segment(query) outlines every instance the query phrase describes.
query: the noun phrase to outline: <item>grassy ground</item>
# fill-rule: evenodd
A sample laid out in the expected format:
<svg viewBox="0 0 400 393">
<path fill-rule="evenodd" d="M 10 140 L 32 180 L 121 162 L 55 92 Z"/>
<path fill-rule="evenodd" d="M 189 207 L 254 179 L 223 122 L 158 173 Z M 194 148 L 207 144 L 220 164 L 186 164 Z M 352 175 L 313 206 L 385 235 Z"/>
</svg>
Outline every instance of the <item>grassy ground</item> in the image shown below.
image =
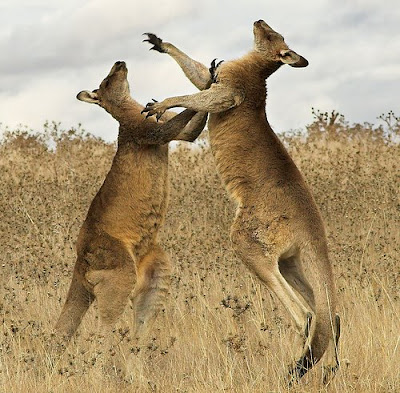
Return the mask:
<svg viewBox="0 0 400 393">
<path fill-rule="evenodd" d="M 280 304 L 236 258 L 231 251 L 228 234 L 235 207 L 227 198 L 216 173 L 212 157 L 207 147 L 190 150 L 182 144 L 170 154 L 171 202 L 161 241 L 172 257 L 175 267 L 171 282 L 169 301 L 142 347 L 136 347 L 130 339 L 131 311 L 128 306 L 118 326 L 121 344 L 132 351 L 135 379 L 129 385 L 101 372 L 95 363 L 109 355 L 96 339 L 97 315 L 95 305 L 86 316 L 75 340 L 59 363 L 51 367 L 46 346 L 66 295 L 75 261 L 75 241 L 91 200 L 101 184 L 108 169 L 114 152 L 114 146 L 78 132 L 62 132 L 54 125 L 46 125 L 47 136 L 51 134 L 57 147 L 55 151 L 48 150 L 42 137 L 16 132 L 10 132 L 0 145 L 0 311 L 2 323 L 0 330 L 0 392 L 8 392 L 254 392 L 400 392 L 400 164 L 400 146 L 369 124 L 350 126 L 341 118 L 317 113 L 315 121 L 308 129 L 310 137 L 294 136 L 284 138 L 288 147 L 314 193 L 326 222 L 342 320 L 341 352 L 342 368 L 329 388 L 321 388 L 319 366 L 298 385 L 288 390 L 283 378 L 293 355 L 291 345 L 294 334 L 290 320 Z"/>
</svg>

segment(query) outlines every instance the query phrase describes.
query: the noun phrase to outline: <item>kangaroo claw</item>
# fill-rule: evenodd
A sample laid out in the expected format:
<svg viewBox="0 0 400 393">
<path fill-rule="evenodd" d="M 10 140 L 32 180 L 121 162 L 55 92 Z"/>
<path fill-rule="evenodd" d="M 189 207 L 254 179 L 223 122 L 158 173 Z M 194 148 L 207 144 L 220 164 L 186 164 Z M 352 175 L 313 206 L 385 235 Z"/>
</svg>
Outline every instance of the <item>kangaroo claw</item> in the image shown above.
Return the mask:
<svg viewBox="0 0 400 393">
<path fill-rule="evenodd" d="M 216 73 L 217 69 L 219 66 L 223 61 L 224 60 L 219 61 L 216 65 L 216 60 L 217 60 L 216 58 L 212 60 L 209 70 L 211 77 L 212 82 L 215 83 L 217 82 L 216 77 L 217 77 Z"/>
<path fill-rule="evenodd" d="M 145 33 L 142 35 L 147 35 L 148 37 L 148 39 L 144 39 L 143 42 L 147 42 L 153 45 L 149 50 L 155 50 L 161 53 L 163 53 L 167 52 L 163 49 L 162 44 L 163 42 L 161 38 L 152 33 Z"/>
<path fill-rule="evenodd" d="M 306 339 L 309 337 L 311 325 L 312 317 L 312 315 L 309 311 L 307 314 L 307 320 L 305 328 L 305 330 L 304 334 Z"/>
</svg>

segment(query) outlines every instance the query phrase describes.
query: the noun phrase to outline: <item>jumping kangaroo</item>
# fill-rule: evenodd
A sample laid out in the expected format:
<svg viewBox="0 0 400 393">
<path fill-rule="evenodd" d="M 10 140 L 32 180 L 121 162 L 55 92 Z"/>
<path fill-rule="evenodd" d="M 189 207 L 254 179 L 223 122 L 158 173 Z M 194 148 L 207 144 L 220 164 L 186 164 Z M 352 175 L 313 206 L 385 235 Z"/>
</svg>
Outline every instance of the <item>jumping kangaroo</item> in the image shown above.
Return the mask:
<svg viewBox="0 0 400 393">
<path fill-rule="evenodd" d="M 216 69 L 214 82 L 209 89 L 192 95 L 167 98 L 163 102 L 148 103 L 145 110 L 150 115 L 161 116 L 167 108 L 180 107 L 210 112 L 208 125 L 211 149 L 215 157 L 217 168 L 228 192 L 237 203 L 236 217 L 231 228 L 231 242 L 237 255 L 281 301 L 294 320 L 301 342 L 298 348 L 298 360 L 289 368 L 289 383 L 299 379 L 318 362 L 328 349 L 327 358 L 324 368 L 324 383 L 328 382 L 338 368 L 337 346 L 340 333 L 340 316 L 335 316 L 336 300 L 332 269 L 328 256 L 327 240 L 322 219 L 313 197 L 300 172 L 267 121 L 265 109 L 266 99 L 266 79 L 284 64 L 294 67 L 305 67 L 309 64 L 306 59 L 289 49 L 282 36 L 260 19 L 253 25 L 254 49 L 239 59 L 223 63 Z M 149 39 L 158 51 L 167 53 L 175 59 L 189 78 L 202 79 L 204 87 L 209 83 L 207 69 L 170 44 L 162 42 L 158 37 L 149 35 Z M 307 277 L 302 268 L 307 267 Z"/>
<path fill-rule="evenodd" d="M 67 298 L 56 326 L 56 332 L 67 341 L 73 336 L 90 304 L 97 299 L 101 322 L 105 330 L 111 329 L 123 311 L 131 294 L 135 317 L 135 335 L 139 334 L 160 307 L 167 293 L 170 273 L 170 262 L 167 255 L 158 243 L 157 237 L 167 209 L 168 189 L 168 142 L 174 139 L 194 141 L 205 126 L 207 114 L 186 110 L 178 115 L 167 113 L 169 120 L 163 123 L 152 119 L 147 120 L 141 113 L 144 107 L 131 98 L 127 76 L 128 71 L 125 62 L 116 62 L 98 89 L 91 91 L 82 91 L 76 96 L 79 100 L 99 105 L 112 115 L 119 123 L 118 147 L 110 169 L 101 188 L 93 199 L 77 240 L 77 258 Z"/>
</svg>

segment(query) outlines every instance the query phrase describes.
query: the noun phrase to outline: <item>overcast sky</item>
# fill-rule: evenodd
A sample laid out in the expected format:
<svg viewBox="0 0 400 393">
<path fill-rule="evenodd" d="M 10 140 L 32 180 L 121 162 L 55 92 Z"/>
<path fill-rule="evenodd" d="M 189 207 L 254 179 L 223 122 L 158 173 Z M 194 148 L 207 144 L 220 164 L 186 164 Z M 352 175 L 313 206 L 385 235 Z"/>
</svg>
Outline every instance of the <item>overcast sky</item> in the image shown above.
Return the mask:
<svg viewBox="0 0 400 393">
<path fill-rule="evenodd" d="M 310 66 L 301 70 L 284 66 L 268 80 L 267 114 L 271 124 L 277 132 L 303 127 L 312 121 L 311 106 L 324 111 L 339 110 L 351 122 L 376 121 L 377 116 L 390 110 L 400 115 L 400 7 L 398 0 L 279 0 L 214 1 L 208 0 L 96 0 L 92 1 L 72 0 L 0 0 L 0 123 L 11 128 L 22 124 L 39 131 L 46 120 L 61 122 L 64 129 L 81 123 L 86 130 L 109 141 L 115 140 L 118 128 L 117 122 L 101 108 L 78 101 L 75 97 L 80 90 L 97 88 L 116 60 L 127 61 L 132 96 L 143 104 L 154 98 L 161 100 L 168 96 L 193 93 L 197 91 L 187 80 L 174 61 L 167 56 L 148 50 L 149 46 L 142 42 L 142 32 L 154 32 L 208 66 L 213 57 L 227 60 L 239 57 L 252 48 L 252 23 L 261 18 L 285 37 L 288 46 L 308 59 Z"/>
</svg>

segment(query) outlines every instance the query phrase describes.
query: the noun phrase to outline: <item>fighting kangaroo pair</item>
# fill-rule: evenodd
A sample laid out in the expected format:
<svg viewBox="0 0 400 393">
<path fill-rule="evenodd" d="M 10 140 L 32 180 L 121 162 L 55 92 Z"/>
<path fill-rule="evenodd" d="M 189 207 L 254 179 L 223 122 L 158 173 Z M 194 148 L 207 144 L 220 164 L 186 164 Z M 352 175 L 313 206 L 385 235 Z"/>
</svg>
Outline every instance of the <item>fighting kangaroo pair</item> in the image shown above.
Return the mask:
<svg viewBox="0 0 400 393">
<path fill-rule="evenodd" d="M 268 123 L 265 111 L 266 91 L 265 80 L 285 63 L 295 68 L 308 66 L 307 60 L 288 48 L 282 36 L 261 20 L 253 23 L 254 48 L 242 58 L 224 63 L 209 70 L 172 45 L 149 33 L 147 41 L 154 45 L 152 49 L 169 54 L 180 66 L 190 81 L 202 91 L 193 95 L 168 98 L 161 102 L 148 103 L 144 110 L 127 96 L 126 71 L 117 73 L 121 66 L 116 64 L 97 92 L 80 92 L 77 98 L 101 105 L 120 122 L 119 147 L 123 139 L 129 141 L 119 154 L 119 148 L 110 173 L 92 204 L 78 239 L 78 258 L 69 294 L 57 326 L 68 338 L 73 334 L 89 304 L 96 297 L 98 301 L 102 322 L 111 325 L 121 313 L 131 292 L 136 275 L 136 283 L 132 296 L 135 307 L 137 324 L 143 325 L 158 306 L 166 287 L 169 268 L 168 260 L 156 241 L 156 234 L 166 209 L 166 178 L 153 169 L 161 166 L 166 173 L 166 149 L 157 145 L 183 134 L 193 139 L 200 133 L 207 115 L 211 149 L 216 161 L 217 169 L 228 192 L 238 205 L 231 231 L 231 241 L 236 254 L 280 300 L 292 317 L 299 335 L 298 358 L 289 370 L 289 381 L 298 380 L 318 362 L 327 351 L 324 367 L 324 383 L 328 382 L 339 367 L 337 348 L 340 332 L 340 318 L 335 314 L 336 300 L 332 269 L 329 261 L 325 231 L 321 216 L 313 197 L 301 174 Z M 147 112 L 147 117 L 154 115 L 160 119 L 167 114 L 166 109 L 183 106 L 187 110 L 160 125 L 139 115 L 140 111 Z M 134 155 L 134 163 L 129 164 L 125 158 Z M 133 197 L 133 190 L 144 193 L 139 197 Z M 143 170 L 148 174 L 143 178 L 138 176 Z M 114 86 L 109 82 L 115 79 Z"/>
</svg>

